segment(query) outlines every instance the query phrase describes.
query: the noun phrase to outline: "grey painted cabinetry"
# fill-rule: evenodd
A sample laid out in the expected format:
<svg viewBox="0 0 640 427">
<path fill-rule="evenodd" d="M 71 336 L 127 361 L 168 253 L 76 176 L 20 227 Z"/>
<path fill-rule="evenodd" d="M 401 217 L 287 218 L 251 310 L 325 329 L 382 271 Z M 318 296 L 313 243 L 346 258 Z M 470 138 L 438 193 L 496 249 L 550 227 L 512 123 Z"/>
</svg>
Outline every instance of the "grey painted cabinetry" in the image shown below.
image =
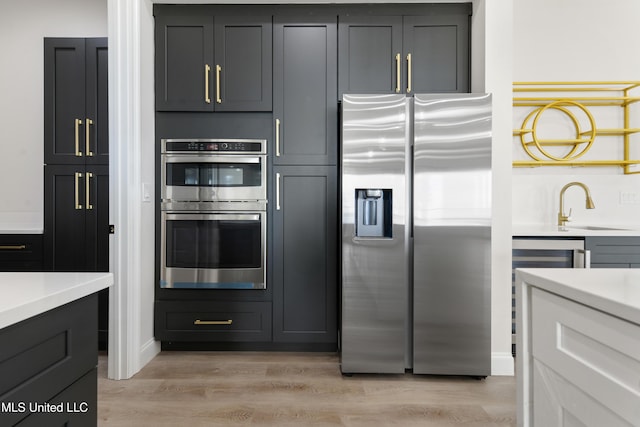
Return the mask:
<svg viewBox="0 0 640 427">
<path fill-rule="evenodd" d="M 4 234 L 0 236 L 0 271 L 40 271 L 43 267 L 43 251 L 42 242 L 43 238 L 42 234 Z"/>
<path fill-rule="evenodd" d="M 69 164 L 78 166 L 108 164 L 108 119 L 107 38 L 44 38 L 44 164 Z"/>
<path fill-rule="evenodd" d="M 97 425 L 97 370 L 98 354 L 96 345 L 97 339 L 97 295 L 93 294 L 0 330 L 0 399 L 2 406 L 0 413 L 0 425 L 39 426 L 67 425 L 92 426 Z M 62 404 L 63 412 L 30 412 L 29 404 L 42 404 L 46 402 L 53 405 Z"/>
<path fill-rule="evenodd" d="M 458 13 L 436 14 L 424 16 L 340 16 L 339 33 L 339 96 L 346 92 L 357 93 L 418 93 L 469 92 L 469 13 L 461 9 Z"/>
<path fill-rule="evenodd" d="M 48 271 L 109 271 L 109 244 L 108 113 L 108 38 L 44 38 L 44 128 L 45 132 L 43 268 Z M 100 347 L 106 349 L 108 321 L 108 292 L 103 290 L 100 294 Z"/>
<path fill-rule="evenodd" d="M 157 15 L 155 21 L 156 53 L 156 111 L 272 111 L 272 56 L 271 52 L 272 36 L 271 16 L 217 16 L 193 13 L 188 15 Z"/>
<path fill-rule="evenodd" d="M 155 332 L 165 348 L 336 350 L 338 343 L 338 221 L 339 95 L 345 91 L 395 93 L 396 87 L 407 93 L 408 76 L 407 53 L 412 53 L 411 83 L 413 91 L 466 92 L 469 88 L 469 24 L 470 4 L 360 5 L 254 5 L 251 10 L 254 17 L 245 16 L 246 7 L 230 5 L 154 5 L 156 37 L 156 139 L 200 137 L 243 138 L 257 136 L 268 139 L 268 178 L 267 289 L 263 291 L 169 290 L 156 287 Z M 218 325 L 195 329 L 192 322 L 202 317 L 229 318 L 240 314 L 244 320 L 231 328 Z M 223 64 L 220 82 L 222 103 L 216 103 L 216 64 Z M 210 112 L 229 111 L 224 114 L 205 114 Z"/>
<path fill-rule="evenodd" d="M 274 136 L 275 146 L 274 165 L 276 202 L 272 204 L 273 238 L 272 264 L 273 278 L 273 341 L 279 343 L 297 343 L 323 346 L 327 350 L 335 350 L 337 346 L 337 174 L 336 165 L 338 152 L 337 69 L 337 21 L 335 15 L 307 17 L 274 17 Z"/>
<path fill-rule="evenodd" d="M 273 217 L 273 250 L 272 254 L 273 280 L 273 334 L 275 342 L 285 342 L 319 344 L 328 344 L 327 350 L 336 348 L 337 340 L 337 184 L 336 166 L 284 166 L 276 169 L 277 195 Z"/>
<path fill-rule="evenodd" d="M 640 237 L 629 237 L 625 236 L 615 237 L 610 236 L 606 237 L 590 237 L 585 237 L 585 249 L 591 250 L 591 268 L 640 268 Z"/>
<path fill-rule="evenodd" d="M 298 17 L 274 17 L 274 136 L 275 146 L 272 152 L 274 165 L 319 165 L 336 164 L 338 126 L 337 117 L 337 61 L 336 52 L 337 38 L 336 15 L 324 17 L 320 16 L 306 17 L 302 20 Z"/>
</svg>

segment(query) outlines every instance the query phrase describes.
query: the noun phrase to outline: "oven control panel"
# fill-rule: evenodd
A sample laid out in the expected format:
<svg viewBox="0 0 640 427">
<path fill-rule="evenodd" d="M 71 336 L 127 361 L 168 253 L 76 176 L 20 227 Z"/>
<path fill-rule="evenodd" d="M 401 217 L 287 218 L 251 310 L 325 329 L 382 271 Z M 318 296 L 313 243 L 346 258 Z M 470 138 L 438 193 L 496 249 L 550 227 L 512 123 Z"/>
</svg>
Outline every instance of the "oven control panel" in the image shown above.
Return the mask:
<svg viewBox="0 0 640 427">
<path fill-rule="evenodd" d="M 206 140 L 198 139 L 194 140 L 172 139 L 162 140 L 163 144 L 163 153 L 204 153 L 208 152 L 219 153 L 266 153 L 266 140 Z"/>
</svg>

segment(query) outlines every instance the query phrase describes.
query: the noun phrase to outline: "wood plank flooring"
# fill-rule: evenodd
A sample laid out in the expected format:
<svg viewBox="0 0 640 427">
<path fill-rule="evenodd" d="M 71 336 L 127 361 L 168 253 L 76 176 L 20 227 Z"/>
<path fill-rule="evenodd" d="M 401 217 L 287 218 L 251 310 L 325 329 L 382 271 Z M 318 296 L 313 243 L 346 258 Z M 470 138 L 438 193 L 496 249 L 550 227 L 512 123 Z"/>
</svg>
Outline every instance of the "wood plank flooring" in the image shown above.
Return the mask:
<svg viewBox="0 0 640 427">
<path fill-rule="evenodd" d="M 106 356 L 100 355 L 98 373 L 98 425 L 102 427 L 187 426 L 335 426 L 358 427 L 394 426 L 398 427 L 465 426 L 516 426 L 516 378 L 498 376 L 480 380 L 462 377 L 396 375 L 364 375 L 342 376 L 339 367 L 339 355 L 331 353 L 209 352 L 162 352 L 130 380 L 114 381 L 106 379 Z"/>
</svg>

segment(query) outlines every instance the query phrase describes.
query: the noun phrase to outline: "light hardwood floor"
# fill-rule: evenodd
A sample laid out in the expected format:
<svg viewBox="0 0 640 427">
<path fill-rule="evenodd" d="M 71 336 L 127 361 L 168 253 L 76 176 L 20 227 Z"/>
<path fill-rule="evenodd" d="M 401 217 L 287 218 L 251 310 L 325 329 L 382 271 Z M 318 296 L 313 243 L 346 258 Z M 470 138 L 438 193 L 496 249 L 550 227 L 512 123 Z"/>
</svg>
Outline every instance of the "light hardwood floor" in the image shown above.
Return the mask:
<svg viewBox="0 0 640 427">
<path fill-rule="evenodd" d="M 98 371 L 98 425 L 102 427 L 183 426 L 191 427 L 202 426 L 395 426 L 399 427 L 422 426 L 516 426 L 515 378 L 498 376 L 480 380 L 463 377 L 397 375 L 365 375 L 341 376 L 338 354 L 323 353 L 185 352 L 162 352 L 130 380 L 114 381 L 106 379 L 106 356 L 100 356 Z"/>
</svg>

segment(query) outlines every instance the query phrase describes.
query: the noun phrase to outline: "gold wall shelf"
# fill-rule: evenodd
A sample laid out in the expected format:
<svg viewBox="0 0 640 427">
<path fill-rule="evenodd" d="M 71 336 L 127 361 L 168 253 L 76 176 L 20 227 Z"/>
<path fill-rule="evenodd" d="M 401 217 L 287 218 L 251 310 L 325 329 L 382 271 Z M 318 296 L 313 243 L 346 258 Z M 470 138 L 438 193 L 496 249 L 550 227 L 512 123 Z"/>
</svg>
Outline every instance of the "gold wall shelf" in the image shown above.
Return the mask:
<svg viewBox="0 0 640 427">
<path fill-rule="evenodd" d="M 640 81 L 606 81 L 602 82 L 513 82 L 513 107 L 528 108 L 529 112 L 522 123 L 521 128 L 513 130 L 513 136 L 518 138 L 525 152 L 532 160 L 520 160 L 512 162 L 514 167 L 557 166 L 618 166 L 623 168 L 624 174 L 639 174 L 640 169 L 632 170 L 633 165 L 640 165 L 640 159 L 631 159 L 631 135 L 640 133 L 640 128 L 630 127 L 631 106 L 640 101 Z M 567 116 L 575 131 L 575 138 L 542 139 L 538 134 L 538 123 L 544 113 L 551 110 Z M 620 136 L 623 143 L 623 159 L 613 160 L 584 160 L 580 158 L 589 151 L 598 136 Z M 623 109 L 623 126 L 619 128 L 598 128 L 593 113 L 589 107 L 614 107 Z M 557 155 L 548 150 L 554 147 L 566 147 L 568 152 Z"/>
</svg>

